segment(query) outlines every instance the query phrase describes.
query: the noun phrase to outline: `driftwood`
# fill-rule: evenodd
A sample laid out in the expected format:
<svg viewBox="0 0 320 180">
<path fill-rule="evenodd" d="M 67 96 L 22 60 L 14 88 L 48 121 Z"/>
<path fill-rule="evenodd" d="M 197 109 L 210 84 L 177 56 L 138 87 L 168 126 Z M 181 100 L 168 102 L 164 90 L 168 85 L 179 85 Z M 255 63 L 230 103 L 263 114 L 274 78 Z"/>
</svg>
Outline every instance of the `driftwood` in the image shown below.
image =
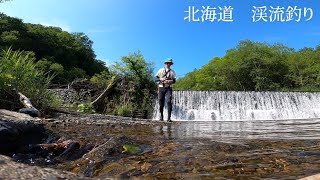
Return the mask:
<svg viewBox="0 0 320 180">
<path fill-rule="evenodd" d="M 34 117 L 40 117 L 40 111 L 33 106 L 29 98 L 28 98 L 20 92 L 18 92 L 18 94 L 20 97 L 20 102 L 27 108 L 20 109 L 19 112 L 25 113 L 30 115 Z"/>
<path fill-rule="evenodd" d="M 37 109 L 35 108 L 34 107 L 31 102 L 29 98 L 28 98 L 24 95 L 22 93 L 18 92 L 19 97 L 20 95 L 20 100 L 23 105 L 27 108 L 32 108 Z"/>
<path fill-rule="evenodd" d="M 79 146 L 79 143 L 77 142 L 75 142 L 71 140 L 67 140 L 59 143 L 45 144 L 39 144 L 38 146 L 43 150 L 47 151 L 49 153 L 60 154 L 62 153 L 72 145 L 74 144 L 78 144 Z"/>
<path fill-rule="evenodd" d="M 91 105 L 96 108 L 97 107 L 101 104 L 104 99 L 112 90 L 116 85 L 120 79 L 121 78 L 119 78 L 115 76 L 112 79 L 111 83 L 107 86 L 107 87 L 95 100 L 91 102 Z"/>
</svg>

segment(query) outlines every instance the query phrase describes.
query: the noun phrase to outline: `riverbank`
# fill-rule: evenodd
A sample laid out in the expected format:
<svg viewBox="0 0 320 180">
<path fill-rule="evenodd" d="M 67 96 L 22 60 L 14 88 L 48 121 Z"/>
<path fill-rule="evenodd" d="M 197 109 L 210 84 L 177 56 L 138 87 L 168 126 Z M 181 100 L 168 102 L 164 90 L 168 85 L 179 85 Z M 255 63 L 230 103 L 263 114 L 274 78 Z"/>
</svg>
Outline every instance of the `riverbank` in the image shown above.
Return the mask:
<svg viewBox="0 0 320 180">
<path fill-rule="evenodd" d="M 44 168 L 52 168 L 58 171 L 64 171 L 72 174 L 80 178 L 87 177 L 126 179 L 134 177 L 138 179 L 217 179 L 263 179 L 267 178 L 278 179 L 297 179 L 318 173 L 320 168 L 320 140 L 313 138 L 287 139 L 275 138 L 245 138 L 234 141 L 216 136 L 206 136 L 204 131 L 197 129 L 198 134 L 191 134 L 197 131 L 188 131 L 189 122 L 178 122 L 168 123 L 148 120 L 136 119 L 94 114 L 90 115 L 74 115 L 58 114 L 55 118 L 34 120 L 37 124 L 41 124 L 45 129 L 47 134 L 37 146 L 28 144 L 29 149 L 18 149 L 8 154 L 16 161 L 32 166 L 38 166 Z M 213 128 L 214 133 L 227 133 Z M 47 147 L 56 147 L 57 151 L 51 150 Z M 10 175 L 2 176 L 10 179 Z M 64 146 L 58 151 L 59 146 Z"/>
</svg>

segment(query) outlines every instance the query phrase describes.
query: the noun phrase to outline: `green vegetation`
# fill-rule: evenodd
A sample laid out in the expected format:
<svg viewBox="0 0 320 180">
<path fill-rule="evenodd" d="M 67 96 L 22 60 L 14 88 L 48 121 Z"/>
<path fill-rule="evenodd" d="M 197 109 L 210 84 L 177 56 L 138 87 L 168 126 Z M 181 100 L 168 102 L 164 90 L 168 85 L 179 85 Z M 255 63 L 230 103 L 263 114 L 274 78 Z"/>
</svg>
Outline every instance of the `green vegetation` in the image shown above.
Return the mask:
<svg viewBox="0 0 320 180">
<path fill-rule="evenodd" d="M 91 82 L 101 87 L 105 87 L 111 82 L 113 78 L 117 77 L 121 79 L 117 86 L 105 100 L 105 107 L 99 107 L 98 111 L 110 114 L 125 116 L 135 116 L 135 113 L 141 114 L 145 117 L 150 114 L 153 110 L 153 99 L 156 93 L 156 84 L 153 78 L 153 64 L 147 63 L 143 56 L 140 52 L 137 52 L 121 57 L 121 62 L 116 62 L 115 65 L 111 66 L 110 71 L 104 71 L 99 74 L 97 74 L 91 78 Z"/>
<path fill-rule="evenodd" d="M 46 75 L 56 74 L 55 78 L 53 79 L 53 83 L 64 84 L 70 82 L 76 78 L 89 77 L 97 73 L 107 70 L 104 62 L 100 60 L 97 60 L 92 47 L 93 42 L 83 33 L 71 33 L 64 31 L 60 28 L 56 27 L 48 27 L 37 24 L 24 23 L 21 19 L 10 17 L 4 14 L 0 13 L 0 50 L 10 47 L 14 50 L 22 50 L 34 53 L 34 61 L 37 63 L 37 67 L 46 73 Z"/>
<path fill-rule="evenodd" d="M 65 106 L 75 106 L 76 111 L 90 113 L 94 111 L 125 116 L 133 116 L 137 113 L 148 115 L 152 110 L 152 100 L 155 93 L 156 85 L 153 79 L 153 68 L 152 64 L 147 63 L 142 54 L 138 52 L 122 57 L 121 61 L 108 69 L 103 61 L 97 60 L 92 47 L 93 42 L 83 33 L 69 33 L 57 27 L 48 27 L 37 24 L 24 23 L 21 19 L 11 17 L 4 14 L 0 13 L 0 51 L 4 51 L 1 57 L 1 65 L 0 86 L 1 90 L 0 97 L 3 108 L 14 109 L 18 109 L 18 99 L 13 104 L 11 97 L 12 92 L 20 91 L 30 98 L 36 107 L 47 107 L 59 104 L 54 96 L 47 91 L 49 84 L 67 84 L 77 78 L 88 78 L 98 89 L 102 90 L 109 86 L 115 79 L 120 79 L 115 88 L 113 88 L 103 100 L 102 106 L 97 107 L 93 107 L 91 103 L 74 104 Z"/>
<path fill-rule="evenodd" d="M 42 72 L 37 69 L 34 62 L 34 57 L 33 53 L 20 51 L 12 51 L 12 49 L 7 50 L 3 50 L 0 54 L 0 108 L 8 108 L 12 109 L 19 108 L 20 104 L 17 96 L 17 92 L 20 92 L 25 95 L 32 100 L 33 105 L 44 111 L 49 107 L 55 107 L 59 103 L 56 97 L 46 89 L 54 76 L 49 76 L 45 77 Z"/>
<path fill-rule="evenodd" d="M 94 113 L 95 112 L 94 108 L 91 103 L 83 103 L 78 105 L 78 111 L 77 109 L 78 112 L 87 113 Z"/>
<path fill-rule="evenodd" d="M 102 72 L 91 77 L 90 81 L 94 84 L 98 86 L 99 87 L 107 87 L 111 81 L 113 76 L 115 75 L 111 74 L 107 71 L 102 71 Z"/>
<path fill-rule="evenodd" d="M 298 51 L 280 44 L 269 45 L 265 43 L 255 42 L 247 40 L 248 41 L 241 41 L 236 48 L 228 50 L 225 56 L 221 58 L 215 57 L 207 64 L 200 69 L 189 73 L 183 78 L 179 79 L 174 86 L 174 90 L 218 90 L 251 91 L 320 91 L 320 47 L 312 48 L 304 48 Z"/>
<path fill-rule="evenodd" d="M 122 116 L 125 117 L 130 117 L 132 114 L 132 107 L 130 105 L 126 106 L 122 105 L 122 106 L 117 107 L 117 111 L 116 115 Z"/>
</svg>

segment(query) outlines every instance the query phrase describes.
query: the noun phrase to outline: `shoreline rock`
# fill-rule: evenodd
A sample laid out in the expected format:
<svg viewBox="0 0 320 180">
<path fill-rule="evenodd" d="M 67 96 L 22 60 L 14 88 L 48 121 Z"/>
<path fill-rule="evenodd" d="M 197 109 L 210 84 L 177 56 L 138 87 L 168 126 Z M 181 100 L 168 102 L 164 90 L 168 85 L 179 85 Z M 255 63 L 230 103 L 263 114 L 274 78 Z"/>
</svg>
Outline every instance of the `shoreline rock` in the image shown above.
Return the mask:
<svg viewBox="0 0 320 180">
<path fill-rule="evenodd" d="M 69 172 L 63 171 L 50 168 L 43 168 L 36 166 L 32 166 L 20 163 L 15 162 L 9 157 L 2 155 L 0 155 L 0 176 L 2 180 L 4 180 L 9 179 L 7 180 L 16 179 L 71 179 L 81 179 L 85 180 L 90 178 L 83 177 Z"/>
<path fill-rule="evenodd" d="M 0 154 L 4 154 L 8 155 L 9 154 L 20 147 L 24 146 L 24 145 L 40 143 L 47 137 L 45 127 L 37 122 L 37 120 L 28 115 L 21 113 L 13 112 L 5 110 L 0 110 L 0 142 L 1 146 L 0 150 Z"/>
</svg>

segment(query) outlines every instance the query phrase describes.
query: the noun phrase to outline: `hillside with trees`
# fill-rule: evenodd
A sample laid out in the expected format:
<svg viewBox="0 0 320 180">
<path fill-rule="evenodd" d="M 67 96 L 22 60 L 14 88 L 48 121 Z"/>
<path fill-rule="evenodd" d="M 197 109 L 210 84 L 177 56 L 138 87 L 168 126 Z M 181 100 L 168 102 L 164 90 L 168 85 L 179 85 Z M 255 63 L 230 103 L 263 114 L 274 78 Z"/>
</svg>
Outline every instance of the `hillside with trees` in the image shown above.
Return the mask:
<svg viewBox="0 0 320 180">
<path fill-rule="evenodd" d="M 266 43 L 256 42 L 247 40 L 239 42 L 238 46 L 227 51 L 223 58 L 216 57 L 211 60 L 205 65 L 202 68 L 189 73 L 184 77 L 178 80 L 174 87 L 177 90 L 200 90 L 255 91 L 320 91 L 320 46 L 313 48 L 308 48 L 306 47 L 297 51 L 282 44 L 277 43 L 272 45 Z"/>
<path fill-rule="evenodd" d="M 33 104 L 42 111 L 50 111 L 51 107 L 57 107 L 60 101 L 58 97 L 49 92 L 48 89 L 52 84 L 72 85 L 75 79 L 84 78 L 91 84 L 93 95 L 85 102 L 80 102 L 76 104 L 68 104 L 65 106 L 77 107 L 87 112 L 95 112 L 112 114 L 124 116 L 133 116 L 133 114 L 140 114 L 144 117 L 148 116 L 154 110 L 152 105 L 156 92 L 156 84 L 153 78 L 153 64 L 147 62 L 140 52 L 135 52 L 121 58 L 120 62 L 116 62 L 113 66 L 106 67 L 104 62 L 97 59 L 92 47 L 93 42 L 83 33 L 71 33 L 64 31 L 58 27 L 49 27 L 38 24 L 25 23 L 20 19 L 8 16 L 0 13 L 0 108 L 4 108 L 15 110 L 22 108 L 19 98 L 17 94 L 22 93 L 32 100 Z M 95 101 L 100 93 L 102 98 Z"/>
<path fill-rule="evenodd" d="M 0 15 L 0 49 L 6 49 L 10 47 L 13 50 L 22 50 L 29 53 L 36 63 L 37 68 L 49 74 L 54 74 L 56 75 L 52 82 L 61 84 L 68 83 L 76 78 L 80 78 L 92 76 L 96 73 L 99 73 L 105 70 L 108 70 L 103 61 L 97 59 L 92 47 L 93 42 L 89 38 L 88 36 L 83 33 L 71 33 L 64 31 L 58 27 L 49 27 L 38 24 L 25 23 L 20 19 L 8 16 L 2 13 Z"/>
</svg>

